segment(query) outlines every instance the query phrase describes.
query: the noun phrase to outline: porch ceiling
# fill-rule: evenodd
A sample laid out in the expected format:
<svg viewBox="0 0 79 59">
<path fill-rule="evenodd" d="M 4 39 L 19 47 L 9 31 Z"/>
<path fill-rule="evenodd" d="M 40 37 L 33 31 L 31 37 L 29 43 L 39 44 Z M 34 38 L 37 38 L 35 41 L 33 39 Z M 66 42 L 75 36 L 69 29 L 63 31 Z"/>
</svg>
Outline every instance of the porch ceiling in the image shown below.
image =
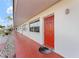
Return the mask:
<svg viewBox="0 0 79 59">
<path fill-rule="evenodd" d="M 52 5 L 53 4 L 57 2 L 58 1 L 60 0 L 14 0 L 14 25 L 15 27 L 20 25 L 27 21 L 28 20 L 42 11 L 46 9 Z"/>
</svg>

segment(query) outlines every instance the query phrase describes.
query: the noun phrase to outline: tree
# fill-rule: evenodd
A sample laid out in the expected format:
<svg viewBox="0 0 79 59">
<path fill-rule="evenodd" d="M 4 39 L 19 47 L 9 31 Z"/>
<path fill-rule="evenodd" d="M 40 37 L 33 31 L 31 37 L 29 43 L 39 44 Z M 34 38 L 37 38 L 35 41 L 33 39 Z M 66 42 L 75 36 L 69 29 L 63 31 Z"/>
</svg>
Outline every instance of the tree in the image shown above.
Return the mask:
<svg viewBox="0 0 79 59">
<path fill-rule="evenodd" d="M 13 24 L 11 23 L 11 24 L 7 26 L 7 31 L 8 29 L 9 33 L 11 32 L 13 28 Z M 13 21 L 13 16 L 7 16 L 6 18 L 11 22 L 14 22 Z"/>
<path fill-rule="evenodd" d="M 14 17 L 10 16 L 5 17 L 9 20 L 13 20 L 13 18 Z"/>
<path fill-rule="evenodd" d="M 0 28 L 4 28 L 5 26 L 0 25 Z"/>
</svg>

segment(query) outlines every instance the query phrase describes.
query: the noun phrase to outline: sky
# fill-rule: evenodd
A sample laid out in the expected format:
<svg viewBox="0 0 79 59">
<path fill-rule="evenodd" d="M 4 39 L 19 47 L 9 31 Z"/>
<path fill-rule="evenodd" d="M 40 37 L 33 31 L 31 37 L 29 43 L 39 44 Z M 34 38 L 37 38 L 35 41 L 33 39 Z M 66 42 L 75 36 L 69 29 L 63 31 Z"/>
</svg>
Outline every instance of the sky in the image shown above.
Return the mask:
<svg viewBox="0 0 79 59">
<path fill-rule="evenodd" d="M 10 21 L 5 17 L 9 16 L 13 16 L 13 6 L 12 2 L 13 4 L 12 0 L 0 0 L 0 25 L 6 26 L 11 24 L 13 22 L 11 21 Z"/>
</svg>

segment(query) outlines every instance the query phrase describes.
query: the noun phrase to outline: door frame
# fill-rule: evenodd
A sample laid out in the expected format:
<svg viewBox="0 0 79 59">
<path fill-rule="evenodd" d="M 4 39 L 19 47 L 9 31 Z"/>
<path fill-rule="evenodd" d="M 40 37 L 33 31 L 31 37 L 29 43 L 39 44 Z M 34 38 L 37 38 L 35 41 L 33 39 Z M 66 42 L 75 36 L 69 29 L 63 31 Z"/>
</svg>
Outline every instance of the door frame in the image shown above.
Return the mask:
<svg viewBox="0 0 79 59">
<path fill-rule="evenodd" d="M 54 20 L 55 20 L 55 16 L 53 12 L 52 14 L 50 14 L 46 16 L 44 16 L 43 21 L 43 46 L 44 46 L 51 49 L 50 47 L 44 45 L 45 35 L 44 37 L 45 33 L 44 34 L 45 31 L 45 27 L 44 29 L 45 23 L 44 25 L 45 21 L 45 18 L 52 16 L 54 16 Z M 54 28 L 54 46 L 53 51 L 55 48 L 55 25 Z"/>
</svg>

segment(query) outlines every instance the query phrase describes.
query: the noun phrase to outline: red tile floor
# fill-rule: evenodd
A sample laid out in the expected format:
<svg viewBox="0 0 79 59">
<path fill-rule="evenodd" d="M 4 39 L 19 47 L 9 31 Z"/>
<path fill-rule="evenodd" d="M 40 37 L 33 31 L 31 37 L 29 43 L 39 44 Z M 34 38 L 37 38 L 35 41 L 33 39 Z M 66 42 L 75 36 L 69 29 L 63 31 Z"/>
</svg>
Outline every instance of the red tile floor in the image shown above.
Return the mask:
<svg viewBox="0 0 79 59">
<path fill-rule="evenodd" d="M 16 58 L 64 58 L 62 56 L 54 52 L 54 53 L 49 54 L 45 55 L 47 54 L 43 54 L 39 52 L 39 47 L 42 46 L 29 38 L 19 33 L 15 32 L 14 33 L 15 36 L 16 40 L 15 38 L 16 51 Z"/>
</svg>

